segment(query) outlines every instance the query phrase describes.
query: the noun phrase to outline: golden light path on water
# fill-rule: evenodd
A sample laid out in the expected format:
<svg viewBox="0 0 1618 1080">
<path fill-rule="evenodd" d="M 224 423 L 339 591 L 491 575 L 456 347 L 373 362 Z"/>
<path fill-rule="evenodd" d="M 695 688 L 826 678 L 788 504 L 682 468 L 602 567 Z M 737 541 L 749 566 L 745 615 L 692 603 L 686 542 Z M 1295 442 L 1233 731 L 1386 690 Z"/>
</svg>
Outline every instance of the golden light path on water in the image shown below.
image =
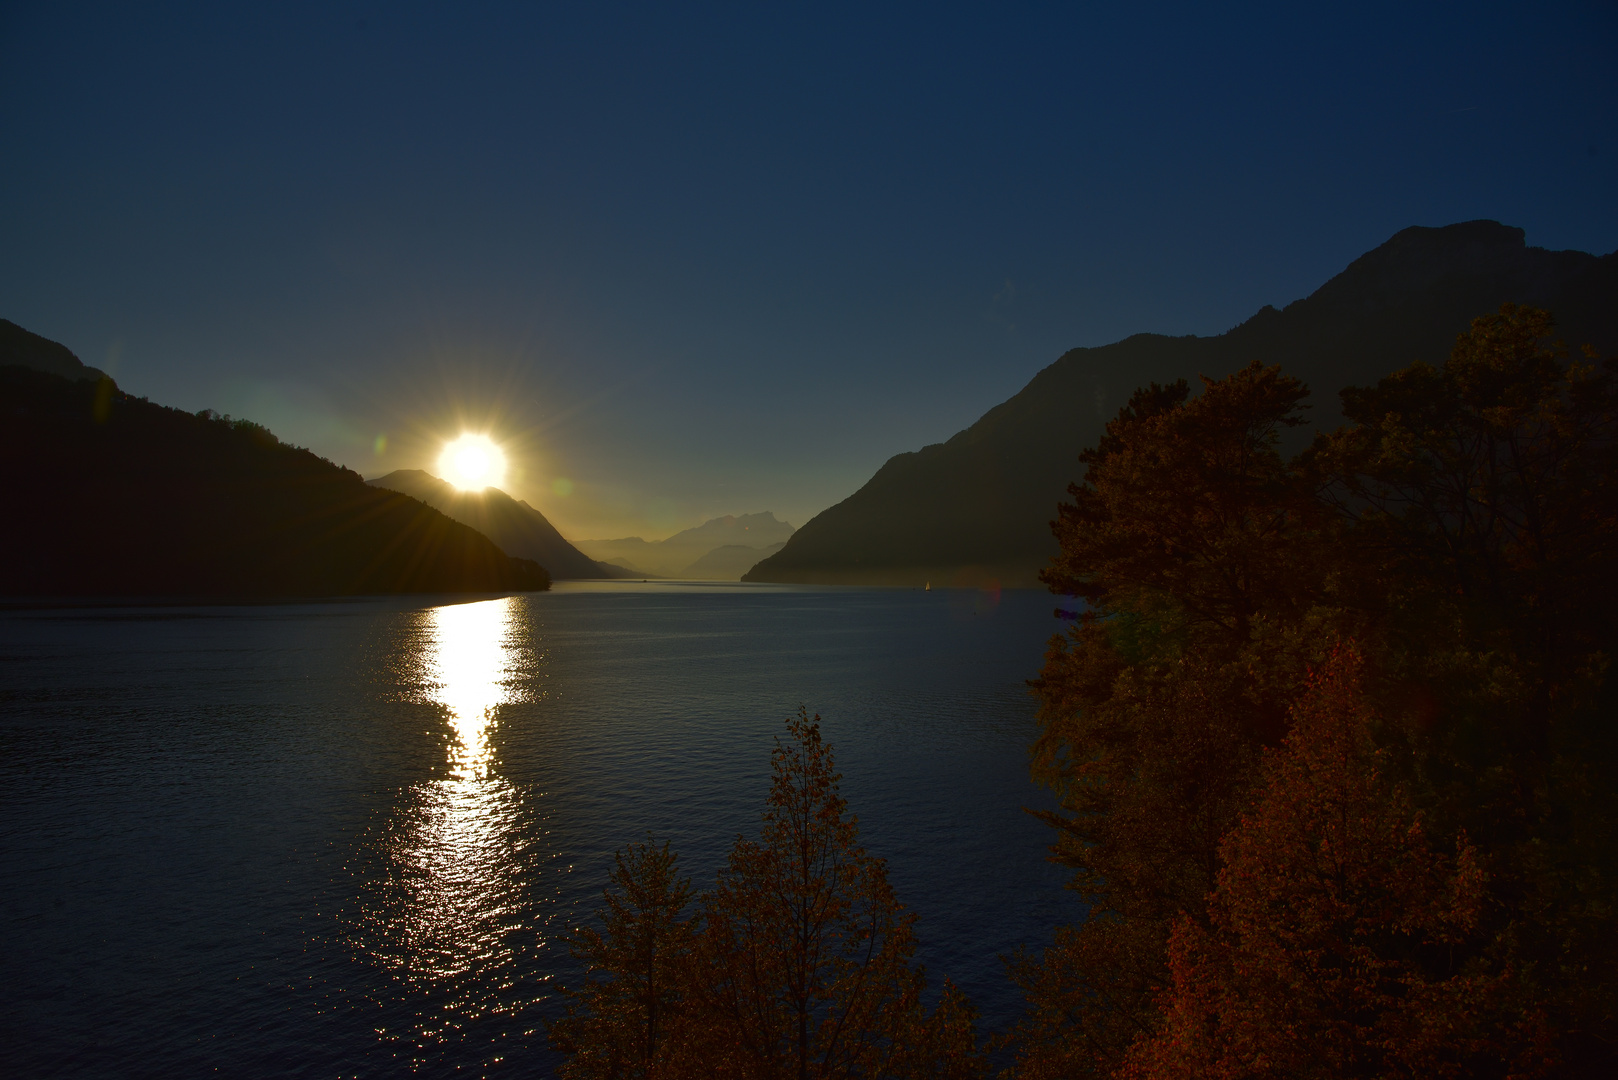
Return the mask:
<svg viewBox="0 0 1618 1080">
<path fill-rule="evenodd" d="M 449 754 L 454 780 L 466 785 L 489 780 L 490 738 L 497 708 L 509 701 L 509 684 L 517 675 L 512 666 L 512 597 L 499 600 L 441 607 L 429 610 L 434 644 L 426 665 L 433 699 L 446 707 L 455 738 Z"/>
<path fill-rule="evenodd" d="M 466 1024 L 489 1012 L 512 1009 L 506 993 L 515 981 L 513 932 L 521 929 L 524 842 L 519 833 L 520 794 L 497 770 L 492 741 L 503 707 L 519 699 L 528 657 L 523 645 L 517 598 L 436 607 L 423 612 L 401 671 L 424 702 L 439 706 L 449 727 L 445 775 L 410 787 L 380 839 L 385 872 L 365 906 L 361 930 L 366 952 L 392 971 L 403 992 L 421 999 L 414 1032 L 378 1032 L 385 1039 L 414 1043 L 408 1057 L 430 1056 L 433 1045 L 455 1040 Z"/>
</svg>

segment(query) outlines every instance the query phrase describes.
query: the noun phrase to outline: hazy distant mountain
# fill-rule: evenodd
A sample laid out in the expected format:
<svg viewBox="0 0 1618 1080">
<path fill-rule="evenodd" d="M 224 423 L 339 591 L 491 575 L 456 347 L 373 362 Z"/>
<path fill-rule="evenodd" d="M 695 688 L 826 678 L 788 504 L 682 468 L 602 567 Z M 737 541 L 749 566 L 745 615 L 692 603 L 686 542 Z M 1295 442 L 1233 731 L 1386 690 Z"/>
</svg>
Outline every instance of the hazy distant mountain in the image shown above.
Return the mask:
<svg viewBox="0 0 1618 1080">
<path fill-rule="evenodd" d="M 83 364 L 76 355 L 64 346 L 27 330 L 8 320 L 0 319 L 0 365 L 15 365 L 60 376 L 73 381 L 98 380 L 108 377 L 101 370 Z"/>
<path fill-rule="evenodd" d="M 496 488 L 465 492 L 423 470 L 399 470 L 366 482 L 370 485 L 406 494 L 481 532 L 509 554 L 538 561 L 557 579 L 594 579 L 627 576 L 627 572 L 615 567 L 603 567 L 568 543 L 538 510 Z"/>
<path fill-rule="evenodd" d="M 204 413 L 194 415 L 124 395 L 107 382 L 76 381 L 16 365 L 0 367 L 0 484 L 7 493 L 9 512 L 0 536 L 0 595 L 209 596 L 306 596 L 414 592 L 490 592 L 549 588 L 549 575 L 532 560 L 509 557 L 483 535 L 410 497 L 368 487 L 358 475 L 306 451 L 283 444 L 257 424 Z"/>
<path fill-rule="evenodd" d="M 737 580 L 761 560 L 782 549 L 786 545 L 782 542 L 762 548 L 756 548 L 743 545 L 724 545 L 710 551 L 675 575 L 680 578 L 694 580 Z"/>
<path fill-rule="evenodd" d="M 651 565 L 662 566 L 663 561 L 655 543 L 636 537 L 615 540 L 595 541 L 586 540 L 574 541 L 576 547 L 591 554 L 604 566 L 617 566 L 636 576 L 664 577 L 669 575 L 650 569 Z"/>
<path fill-rule="evenodd" d="M 736 544 L 753 547 L 762 547 L 785 542 L 796 532 L 790 524 L 776 519 L 771 511 L 737 516 L 729 515 L 709 520 L 702 525 L 679 532 L 661 542 L 664 547 L 671 549 L 682 546 L 710 547 L 726 544 Z"/>
<path fill-rule="evenodd" d="M 745 552 L 735 552 L 706 562 L 704 558 L 723 546 L 753 550 L 752 562 L 762 559 L 790 538 L 795 531 L 791 525 L 775 518 L 772 511 L 738 516 L 730 515 L 709 520 L 702 525 L 679 532 L 661 541 L 647 541 L 638 537 L 609 540 L 577 540 L 574 545 L 594 559 L 613 562 L 651 575 L 712 580 L 736 580 L 752 563 L 730 572 L 746 557 Z"/>
<path fill-rule="evenodd" d="M 743 580 L 898 585 L 977 583 L 992 578 L 1008 585 L 1031 585 L 1056 548 L 1048 527 L 1069 483 L 1081 477 L 1078 453 L 1092 444 L 1136 387 L 1152 381 L 1225 375 L 1252 360 L 1278 364 L 1312 386 L 1313 421 L 1329 428 L 1340 421 L 1338 391 L 1348 385 L 1367 384 L 1417 359 L 1439 364 L 1468 322 L 1510 300 L 1546 308 L 1557 318 L 1560 335 L 1571 344 L 1592 343 L 1606 355 L 1618 348 L 1618 253 L 1603 256 L 1526 247 L 1523 231 L 1487 220 L 1437 228 L 1410 228 L 1359 259 L 1311 295 L 1279 311 L 1267 306 L 1238 327 L 1214 337 L 1141 334 L 1104 347 L 1073 349 L 1034 377 L 1024 389 L 949 440 L 891 458 L 861 490 L 807 522 L 779 553 L 761 562 Z"/>
</svg>

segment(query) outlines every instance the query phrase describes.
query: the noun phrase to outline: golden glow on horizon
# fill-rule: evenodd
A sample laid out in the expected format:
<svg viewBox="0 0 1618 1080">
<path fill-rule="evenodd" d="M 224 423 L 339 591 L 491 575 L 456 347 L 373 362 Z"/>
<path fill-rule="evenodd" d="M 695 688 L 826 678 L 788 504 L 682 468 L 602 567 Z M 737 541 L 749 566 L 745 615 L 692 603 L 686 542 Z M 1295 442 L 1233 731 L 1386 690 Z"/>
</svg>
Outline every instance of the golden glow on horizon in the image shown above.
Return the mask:
<svg viewBox="0 0 1618 1080">
<path fill-rule="evenodd" d="M 438 466 L 441 477 L 461 490 L 481 490 L 486 487 L 499 485 L 504 481 L 506 469 L 505 455 L 487 436 L 467 433 L 460 436 L 446 445 L 439 459 Z"/>
</svg>

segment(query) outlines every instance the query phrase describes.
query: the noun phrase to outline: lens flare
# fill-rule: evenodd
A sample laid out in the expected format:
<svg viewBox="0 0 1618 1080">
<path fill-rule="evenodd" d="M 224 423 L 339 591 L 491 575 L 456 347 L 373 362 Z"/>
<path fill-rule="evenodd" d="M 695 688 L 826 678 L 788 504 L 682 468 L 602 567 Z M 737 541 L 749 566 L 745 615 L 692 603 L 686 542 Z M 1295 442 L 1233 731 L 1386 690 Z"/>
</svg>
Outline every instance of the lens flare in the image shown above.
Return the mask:
<svg viewBox="0 0 1618 1080">
<path fill-rule="evenodd" d="M 442 478 L 461 490 L 479 490 L 502 483 L 506 472 L 506 462 L 504 454 L 486 435 L 464 434 L 445 446 L 437 464 Z"/>
</svg>

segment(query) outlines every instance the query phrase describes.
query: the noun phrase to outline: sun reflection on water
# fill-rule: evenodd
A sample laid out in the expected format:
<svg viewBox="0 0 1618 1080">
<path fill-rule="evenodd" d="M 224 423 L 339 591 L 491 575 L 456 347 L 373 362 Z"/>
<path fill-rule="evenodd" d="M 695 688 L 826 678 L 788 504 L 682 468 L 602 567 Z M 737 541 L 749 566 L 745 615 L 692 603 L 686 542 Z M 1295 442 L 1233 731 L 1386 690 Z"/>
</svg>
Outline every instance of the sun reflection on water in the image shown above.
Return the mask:
<svg viewBox="0 0 1618 1080">
<path fill-rule="evenodd" d="M 522 1004 L 509 992 L 519 979 L 517 935 L 523 931 L 523 888 L 530 887 L 535 853 L 519 790 L 499 772 L 493 741 L 504 707 L 521 700 L 533 661 L 524 644 L 520 600 L 504 599 L 434 608 L 422 613 L 401 667 L 420 701 L 437 706 L 449 728 L 445 775 L 408 788 L 379 839 L 382 872 L 364 906 L 361 931 L 366 953 L 392 971 L 401 992 L 418 1000 L 415 1031 L 378 1034 L 414 1044 L 409 1053 L 419 1063 L 433 1056 L 433 1047 L 461 1038 L 469 1024 L 488 1013 L 513 1012 Z"/>
<path fill-rule="evenodd" d="M 512 598 L 485 602 L 441 607 L 429 611 L 433 643 L 426 665 L 431 697 L 446 708 L 455 739 L 449 756 L 454 778 L 465 783 L 488 779 L 491 753 L 490 738 L 498 707 L 509 701 L 509 686 L 517 676 L 512 660 Z"/>
</svg>

